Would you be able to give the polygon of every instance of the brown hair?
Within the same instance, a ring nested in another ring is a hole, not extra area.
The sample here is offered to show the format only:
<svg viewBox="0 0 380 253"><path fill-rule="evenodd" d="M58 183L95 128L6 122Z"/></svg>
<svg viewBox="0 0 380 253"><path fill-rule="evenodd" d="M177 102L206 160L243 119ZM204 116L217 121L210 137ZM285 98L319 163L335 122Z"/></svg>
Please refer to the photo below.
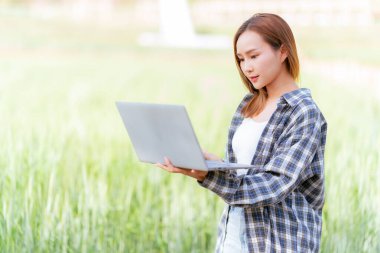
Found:
<svg viewBox="0 0 380 253"><path fill-rule="evenodd" d="M281 45L287 50L288 54L287 58L285 59L286 69L295 80L298 80L299 72L299 63L296 45L294 37L290 27L280 16L268 13L256 13L241 25L235 34L233 42L234 44L234 57L241 78L244 84L250 92L254 94L253 98L246 104L242 110L242 114L246 117L258 115L264 108L267 97L267 92L266 87L259 89L255 88L241 70L239 60L237 56L237 52L236 43L241 34L248 30L256 32L275 50L280 49Z"/></svg>

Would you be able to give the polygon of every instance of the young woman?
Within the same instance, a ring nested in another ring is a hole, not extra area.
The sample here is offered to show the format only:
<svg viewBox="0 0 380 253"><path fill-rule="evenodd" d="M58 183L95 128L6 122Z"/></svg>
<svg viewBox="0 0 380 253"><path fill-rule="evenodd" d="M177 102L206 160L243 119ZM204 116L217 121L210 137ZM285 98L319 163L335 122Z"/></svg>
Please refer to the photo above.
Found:
<svg viewBox="0 0 380 253"><path fill-rule="evenodd" d="M174 167L167 157L164 164L155 164L171 173L180 173L195 178L200 185L214 192L227 203L219 225L216 252L230 253L245 252L319 252L322 222L322 210L324 203L324 153L327 130L327 124L324 117L313 100L309 88L299 88L296 83L299 73L299 64L295 40L288 24L280 17L273 14L257 13L241 25L234 38L234 56L242 80L249 92L240 103L232 119L228 135L225 158L229 162L255 165L255 167L247 169L205 172L198 170L190 170ZM205 159L223 160L213 154L204 152Z"/></svg>

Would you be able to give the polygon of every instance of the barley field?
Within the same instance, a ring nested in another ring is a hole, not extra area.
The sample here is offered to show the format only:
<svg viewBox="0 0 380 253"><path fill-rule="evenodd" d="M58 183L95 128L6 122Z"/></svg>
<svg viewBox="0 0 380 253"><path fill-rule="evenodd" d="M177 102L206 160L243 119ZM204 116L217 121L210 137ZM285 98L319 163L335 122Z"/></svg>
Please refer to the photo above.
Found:
<svg viewBox="0 0 380 253"><path fill-rule="evenodd" d="M135 43L140 27L107 27L89 23L80 24L62 20L46 20L9 13L0 12L0 244L0 252L213 252L216 239L216 228L225 202L212 193L198 186L194 180L180 175L172 175L150 165L139 163L115 106L116 100L185 104L202 148L223 157L229 123L236 107L245 92L234 65L230 50L215 51L140 47ZM321 252L380 252L380 99L358 83L356 88L349 88L319 75L311 69L303 69L300 86L310 88L314 99L329 122L325 157L326 199L323 215L323 226ZM314 29L298 28L296 34L302 57L327 61L351 59L359 63L379 67L378 50L373 41L380 40L373 32L349 28L324 32L319 28ZM349 39L358 31L366 38L359 45ZM346 52L341 46L341 41L351 41L345 45ZM342 39L327 40L332 34ZM225 30L225 34L232 35L233 31Z"/></svg>

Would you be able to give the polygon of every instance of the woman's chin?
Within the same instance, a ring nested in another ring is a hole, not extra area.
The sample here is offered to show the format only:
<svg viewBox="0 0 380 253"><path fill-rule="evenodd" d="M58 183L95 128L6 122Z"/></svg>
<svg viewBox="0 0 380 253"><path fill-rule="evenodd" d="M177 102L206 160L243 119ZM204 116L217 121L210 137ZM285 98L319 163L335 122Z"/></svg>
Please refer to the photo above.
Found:
<svg viewBox="0 0 380 253"><path fill-rule="evenodd" d="M251 83L255 89L259 90L260 89L264 87L265 85L260 84L256 83L252 83L251 81Z"/></svg>

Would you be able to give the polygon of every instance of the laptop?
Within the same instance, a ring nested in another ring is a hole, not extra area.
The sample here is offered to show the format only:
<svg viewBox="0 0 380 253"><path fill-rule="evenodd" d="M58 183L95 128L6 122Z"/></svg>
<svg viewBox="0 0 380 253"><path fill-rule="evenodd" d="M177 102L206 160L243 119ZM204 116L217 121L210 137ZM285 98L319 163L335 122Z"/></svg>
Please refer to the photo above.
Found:
<svg viewBox="0 0 380 253"><path fill-rule="evenodd" d="M235 163L228 163L221 161L209 160L205 160L200 146L195 134L187 112L184 105L143 103L137 102L116 102L116 105L131 141L134 149L140 161L153 164L158 162L164 164L164 156L168 157L174 166L187 169L194 169L206 171L240 169L249 168L255 166Z"/></svg>

